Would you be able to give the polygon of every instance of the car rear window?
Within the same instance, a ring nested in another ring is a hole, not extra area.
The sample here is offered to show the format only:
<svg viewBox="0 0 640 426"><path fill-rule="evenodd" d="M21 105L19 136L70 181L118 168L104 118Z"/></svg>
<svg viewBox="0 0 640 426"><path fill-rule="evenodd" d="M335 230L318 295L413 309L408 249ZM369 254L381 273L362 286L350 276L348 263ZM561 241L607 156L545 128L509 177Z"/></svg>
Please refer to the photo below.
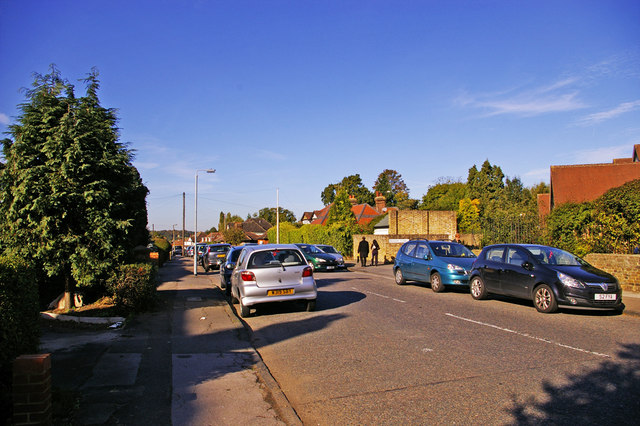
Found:
<svg viewBox="0 0 640 426"><path fill-rule="evenodd" d="M230 246L210 246L210 251L213 252L224 252L228 251L229 247Z"/></svg>
<svg viewBox="0 0 640 426"><path fill-rule="evenodd" d="M280 250L267 250L254 252L249 260L248 265L249 268L262 268L303 265L307 263L306 262L298 250L288 249L284 249Z"/></svg>

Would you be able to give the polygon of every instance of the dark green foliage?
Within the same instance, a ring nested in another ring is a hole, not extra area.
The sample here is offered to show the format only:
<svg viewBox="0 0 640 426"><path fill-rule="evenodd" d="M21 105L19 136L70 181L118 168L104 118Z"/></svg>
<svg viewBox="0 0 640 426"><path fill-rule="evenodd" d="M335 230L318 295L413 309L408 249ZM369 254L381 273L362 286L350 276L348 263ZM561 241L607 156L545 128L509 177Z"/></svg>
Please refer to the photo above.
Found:
<svg viewBox="0 0 640 426"><path fill-rule="evenodd" d="M319 225L305 225L298 227L293 224L284 222L280 224L280 243L284 244L295 243L326 244L332 245L339 251L347 255L352 252L353 247L352 234L360 233L361 229L355 225L349 225L342 223L335 223L327 226ZM269 241L276 242L276 228L272 227L267 232Z"/></svg>
<svg viewBox="0 0 640 426"><path fill-rule="evenodd" d="M479 172L475 165L469 169L467 183L469 198L474 199L480 199L481 203L481 211L486 207L489 201L497 199L504 187L504 174L499 166L494 166L486 159Z"/></svg>
<svg viewBox="0 0 640 426"><path fill-rule="evenodd" d="M113 276L108 280L108 288L112 295L117 308L125 313L140 312L151 309L155 306L157 299L156 286L157 288L156 269L151 263L140 263L138 264L131 264L121 265Z"/></svg>
<svg viewBox="0 0 640 426"><path fill-rule="evenodd" d="M340 223L350 225L354 224L356 220L351 208L352 206L346 191L340 190L328 212L326 224L330 225L334 223Z"/></svg>
<svg viewBox="0 0 640 426"><path fill-rule="evenodd" d="M226 230L222 233L226 242L232 245L238 245L244 241L245 241L246 237L245 233L240 228L232 227Z"/></svg>
<svg viewBox="0 0 640 426"><path fill-rule="evenodd" d="M550 214L546 217L546 234L543 240L548 244L569 251L578 255L582 256L590 252L591 248L583 238L583 236L592 220L592 207L591 203L565 203L553 209Z"/></svg>
<svg viewBox="0 0 640 426"><path fill-rule="evenodd" d="M35 272L26 261L15 257L1 256L0 263L0 412L9 413L11 408L9 404L11 398L12 364L14 359L19 355L36 352L39 338L39 328L38 324L39 312L37 287L35 283Z"/></svg>
<svg viewBox="0 0 640 426"><path fill-rule="evenodd" d="M340 183L328 185L321 193L321 199L324 205L331 204L335 199L338 193L342 190L349 196L354 196L356 199L358 204L366 204L375 205L374 194L365 187L359 174L352 175L344 177Z"/></svg>
<svg viewBox="0 0 640 426"><path fill-rule="evenodd" d="M459 202L465 197L467 190L467 186L465 183L459 182L448 181L446 182L439 183L429 188L427 192L423 197L418 209L426 210L458 211L459 207Z"/></svg>
<svg viewBox="0 0 640 426"><path fill-rule="evenodd" d="M374 191L380 192L386 199L387 206L398 206L398 197L401 193L407 199L409 190L402 177L396 170L386 169L380 173L373 187Z"/></svg>
<svg viewBox="0 0 640 426"><path fill-rule="evenodd" d="M72 85L62 79L53 66L49 75L36 75L32 90L27 91L27 102L20 106L21 114L9 130L13 140L4 142L5 167L0 176L0 216L5 222L0 230L3 246L7 251L18 253L40 267L50 276L63 276L68 289L75 283L84 286L100 285L118 265L128 260L135 245L146 245L148 240L145 198L148 192L137 170L131 165L132 153L119 142L115 111L100 106L97 94L98 86L97 72L93 71L85 81L87 87L86 96L76 99Z"/></svg>
<svg viewBox="0 0 640 426"><path fill-rule="evenodd" d="M277 221L277 212L275 207L264 207L266 208L260 209L258 213L254 213L252 217L257 218L261 218L269 222L270 224L275 225ZM293 223L297 221L294 213L290 210L279 207L279 218L280 222L289 222Z"/></svg>

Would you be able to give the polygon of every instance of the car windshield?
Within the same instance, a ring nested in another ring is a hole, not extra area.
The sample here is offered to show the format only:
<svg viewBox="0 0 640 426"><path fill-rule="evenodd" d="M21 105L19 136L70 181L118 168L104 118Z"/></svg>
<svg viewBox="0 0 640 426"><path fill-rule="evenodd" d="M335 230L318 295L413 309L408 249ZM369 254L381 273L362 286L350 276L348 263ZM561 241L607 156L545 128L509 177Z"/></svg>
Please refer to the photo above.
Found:
<svg viewBox="0 0 640 426"><path fill-rule="evenodd" d="M302 257L298 251L293 249L278 249L274 250L267 250L254 252L249 260L248 265L249 268L258 268L281 267L301 265L306 265L306 261Z"/></svg>
<svg viewBox="0 0 640 426"><path fill-rule="evenodd" d="M316 247L312 245L304 245L299 247L306 253L311 254L315 254L322 253L322 251Z"/></svg>
<svg viewBox="0 0 640 426"><path fill-rule="evenodd" d="M431 249L436 256L440 257L444 257L467 258L476 257L474 253L472 252L462 244L445 242L430 242L429 244Z"/></svg>
<svg viewBox="0 0 640 426"><path fill-rule="evenodd" d="M334 254L338 254L338 253L333 246L319 246L319 247L323 252L328 253Z"/></svg>
<svg viewBox="0 0 640 426"><path fill-rule="evenodd" d="M586 262L569 252L556 248L544 246L526 246L526 247L537 261L543 264L549 265L570 266L581 266L587 264Z"/></svg>

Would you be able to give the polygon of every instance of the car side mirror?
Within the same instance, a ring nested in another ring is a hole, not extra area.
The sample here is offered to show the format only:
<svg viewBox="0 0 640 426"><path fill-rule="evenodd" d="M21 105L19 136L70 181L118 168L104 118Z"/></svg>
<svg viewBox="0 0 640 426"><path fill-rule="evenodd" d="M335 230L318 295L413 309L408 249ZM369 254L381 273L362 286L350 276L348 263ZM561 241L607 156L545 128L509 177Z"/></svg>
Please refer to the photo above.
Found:
<svg viewBox="0 0 640 426"><path fill-rule="evenodd" d="M530 271L534 269L534 265L530 262L529 261L525 261L521 266L526 270Z"/></svg>
<svg viewBox="0 0 640 426"><path fill-rule="evenodd" d="M430 253L429 253L425 255L424 254L424 259L427 260L431 260L432 258Z"/></svg>

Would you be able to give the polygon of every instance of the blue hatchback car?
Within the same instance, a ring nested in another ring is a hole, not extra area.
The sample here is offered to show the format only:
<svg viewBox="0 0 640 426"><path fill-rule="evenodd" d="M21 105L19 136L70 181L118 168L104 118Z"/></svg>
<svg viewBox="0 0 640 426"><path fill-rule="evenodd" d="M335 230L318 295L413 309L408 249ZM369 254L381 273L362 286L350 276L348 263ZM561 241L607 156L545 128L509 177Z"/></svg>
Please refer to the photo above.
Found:
<svg viewBox="0 0 640 426"><path fill-rule="evenodd" d="M469 282L469 272L476 257L470 250L463 245L455 242L422 240L412 240L403 244L396 255L393 269L396 283L400 286L409 280L430 283L433 292L443 292L446 285L462 285L467 286Z"/></svg>

